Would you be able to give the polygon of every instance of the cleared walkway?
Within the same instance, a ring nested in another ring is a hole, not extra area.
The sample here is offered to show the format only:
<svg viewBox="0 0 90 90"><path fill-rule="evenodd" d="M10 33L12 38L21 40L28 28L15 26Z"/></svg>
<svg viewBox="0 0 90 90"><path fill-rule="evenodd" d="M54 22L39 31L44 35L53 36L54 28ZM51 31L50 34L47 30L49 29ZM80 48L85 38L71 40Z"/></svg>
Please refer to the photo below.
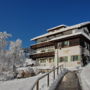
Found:
<svg viewBox="0 0 90 90"><path fill-rule="evenodd" d="M81 90L79 83L78 77L77 76L75 72L68 72L63 78L59 84L58 85L56 89L57 90Z"/></svg>

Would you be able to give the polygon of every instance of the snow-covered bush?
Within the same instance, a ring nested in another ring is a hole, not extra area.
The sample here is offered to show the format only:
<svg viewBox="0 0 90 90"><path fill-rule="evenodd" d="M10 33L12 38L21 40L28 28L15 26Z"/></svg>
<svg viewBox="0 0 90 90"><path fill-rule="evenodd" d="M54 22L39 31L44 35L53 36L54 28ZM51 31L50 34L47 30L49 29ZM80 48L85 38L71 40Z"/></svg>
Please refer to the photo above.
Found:
<svg viewBox="0 0 90 90"><path fill-rule="evenodd" d="M33 69L34 68L28 67L21 67L23 68L18 68L17 71L17 78L19 78L30 77L34 75L35 75L35 73Z"/></svg>
<svg viewBox="0 0 90 90"><path fill-rule="evenodd" d="M24 66L35 66L36 64L36 62L34 60L26 58L25 61Z"/></svg>
<svg viewBox="0 0 90 90"><path fill-rule="evenodd" d="M36 76L38 74L42 71L36 67L32 67Z"/></svg>

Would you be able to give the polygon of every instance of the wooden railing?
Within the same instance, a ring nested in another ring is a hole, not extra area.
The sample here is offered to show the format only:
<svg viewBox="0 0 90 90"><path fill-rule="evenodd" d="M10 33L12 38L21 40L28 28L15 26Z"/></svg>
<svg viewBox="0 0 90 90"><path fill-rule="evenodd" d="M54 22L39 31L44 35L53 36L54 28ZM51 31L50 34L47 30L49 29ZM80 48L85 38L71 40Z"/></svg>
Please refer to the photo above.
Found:
<svg viewBox="0 0 90 90"><path fill-rule="evenodd" d="M50 85L50 75L52 72L53 76L53 81L57 78L56 75L58 76L61 72L62 74L63 66L64 65L61 65L57 67L51 70L51 71L40 77L39 77L31 89L32 90L41 90L40 87L40 83L39 83L41 79L44 79L42 78L47 77L47 78L48 79L43 82L47 82L47 87L51 86Z"/></svg>
<svg viewBox="0 0 90 90"><path fill-rule="evenodd" d="M30 58L34 58L32 59L36 58L49 57L50 56L51 57L55 55L55 52L53 51L51 52L49 52L39 53L31 55L30 54Z"/></svg>

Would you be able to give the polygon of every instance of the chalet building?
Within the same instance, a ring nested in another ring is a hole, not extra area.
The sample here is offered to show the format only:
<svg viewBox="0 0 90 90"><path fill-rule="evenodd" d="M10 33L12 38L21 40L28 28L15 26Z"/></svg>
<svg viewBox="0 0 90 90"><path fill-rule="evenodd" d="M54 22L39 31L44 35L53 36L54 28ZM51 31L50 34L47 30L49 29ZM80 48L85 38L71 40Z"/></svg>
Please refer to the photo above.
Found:
<svg viewBox="0 0 90 90"><path fill-rule="evenodd" d="M31 59L36 60L37 64L43 66L56 66L62 63L68 67L77 66L85 65L89 62L90 58L90 22L83 22L85 23L81 23L76 25L71 26L61 25L51 28L46 31L48 31L47 33L40 36L34 37L36 38L30 39L36 41L36 44L35 44L30 47L31 49L31 53L30 58L33 58Z"/></svg>

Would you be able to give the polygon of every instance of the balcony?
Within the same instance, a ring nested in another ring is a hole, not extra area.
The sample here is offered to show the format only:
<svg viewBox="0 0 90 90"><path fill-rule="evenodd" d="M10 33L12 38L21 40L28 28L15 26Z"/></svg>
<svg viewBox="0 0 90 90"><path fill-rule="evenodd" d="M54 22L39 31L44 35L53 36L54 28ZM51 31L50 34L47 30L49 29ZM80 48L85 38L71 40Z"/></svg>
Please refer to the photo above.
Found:
<svg viewBox="0 0 90 90"><path fill-rule="evenodd" d="M31 49L35 49L48 46L53 46L54 44L54 42L44 42L39 44L33 45L32 44Z"/></svg>
<svg viewBox="0 0 90 90"><path fill-rule="evenodd" d="M53 52L55 51L55 47L54 46L50 47L47 47L34 50L32 48L31 55L36 54L42 53Z"/></svg>
<svg viewBox="0 0 90 90"><path fill-rule="evenodd" d="M46 53L41 53L30 55L30 58L34 59L39 58L47 57L51 57L54 56L55 52L44 52Z"/></svg>

